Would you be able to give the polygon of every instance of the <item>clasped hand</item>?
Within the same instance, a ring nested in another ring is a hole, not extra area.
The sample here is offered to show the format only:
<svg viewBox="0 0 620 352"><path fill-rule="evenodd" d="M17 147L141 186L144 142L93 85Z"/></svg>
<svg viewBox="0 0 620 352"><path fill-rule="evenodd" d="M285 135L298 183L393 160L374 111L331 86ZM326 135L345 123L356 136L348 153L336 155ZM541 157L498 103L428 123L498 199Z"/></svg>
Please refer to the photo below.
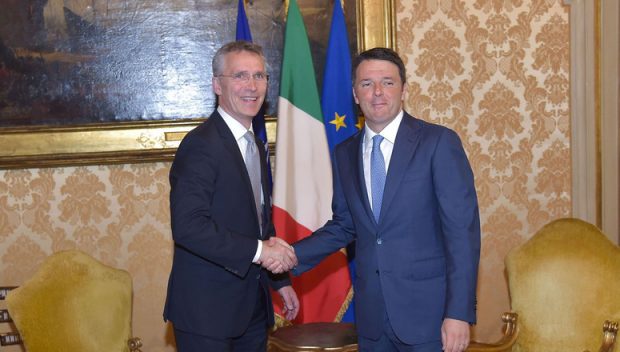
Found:
<svg viewBox="0 0 620 352"><path fill-rule="evenodd" d="M297 259L293 247L283 240L274 236L263 242L262 251L259 259L259 263L268 270L276 274L282 273L290 270L297 265Z"/></svg>

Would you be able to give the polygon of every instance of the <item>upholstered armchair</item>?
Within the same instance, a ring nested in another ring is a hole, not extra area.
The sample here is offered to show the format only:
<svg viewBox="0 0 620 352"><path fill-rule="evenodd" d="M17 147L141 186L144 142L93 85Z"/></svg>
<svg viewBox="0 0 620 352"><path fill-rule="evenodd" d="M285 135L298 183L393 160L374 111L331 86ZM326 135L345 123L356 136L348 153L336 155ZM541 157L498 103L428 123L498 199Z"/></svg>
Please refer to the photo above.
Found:
<svg viewBox="0 0 620 352"><path fill-rule="evenodd" d="M68 351L117 352L138 351L141 346L139 339L131 338L132 283L130 275L125 271L106 266L84 253L76 250L57 252L47 258L34 276L21 286L9 292L6 298L8 310L21 336L27 351L32 352L64 352Z"/></svg>
<svg viewBox="0 0 620 352"><path fill-rule="evenodd" d="M577 219L560 219L546 225L524 244L512 250L505 259L508 278L512 312L504 315L505 333L499 344L486 344L473 343L468 351L478 352L503 351L528 352L580 351L605 352L620 351L614 344L620 318L620 249L593 225Z"/></svg>

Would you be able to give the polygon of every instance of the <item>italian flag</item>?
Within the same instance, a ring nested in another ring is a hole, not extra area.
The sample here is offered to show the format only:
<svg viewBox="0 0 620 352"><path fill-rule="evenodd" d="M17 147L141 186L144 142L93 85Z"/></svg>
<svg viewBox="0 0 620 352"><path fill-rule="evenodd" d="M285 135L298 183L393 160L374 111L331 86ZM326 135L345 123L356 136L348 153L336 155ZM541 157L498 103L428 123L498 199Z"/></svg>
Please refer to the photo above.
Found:
<svg viewBox="0 0 620 352"><path fill-rule="evenodd" d="M275 177L273 199L273 218L277 236L291 243L308 236L331 218L332 182L332 173L328 146L307 34L299 8L295 0L290 0L286 25L278 111ZM327 258L315 268L293 279L293 286L299 296L301 308L296 323L340 321L348 306L351 285L346 255L340 250ZM282 305L280 300L274 295L276 313L280 314Z"/></svg>

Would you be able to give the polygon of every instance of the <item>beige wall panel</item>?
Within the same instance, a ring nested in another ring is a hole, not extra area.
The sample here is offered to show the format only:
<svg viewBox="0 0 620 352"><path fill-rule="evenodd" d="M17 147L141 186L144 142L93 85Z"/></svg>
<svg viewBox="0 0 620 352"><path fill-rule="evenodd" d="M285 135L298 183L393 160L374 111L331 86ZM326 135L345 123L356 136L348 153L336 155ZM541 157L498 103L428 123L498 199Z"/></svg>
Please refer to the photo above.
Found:
<svg viewBox="0 0 620 352"><path fill-rule="evenodd" d="M504 270L504 258L510 249L522 243L549 220L571 215L571 167L569 98L570 94L569 10L561 1L535 0L448 0L440 1L422 0L408 1L397 1L397 50L405 59L408 72L408 94L405 108L419 118L451 127L460 135L474 171L479 199L482 225L482 248L478 294L479 322L475 328L476 339L492 340L500 335L500 315L510 309Z"/></svg>
<svg viewBox="0 0 620 352"><path fill-rule="evenodd" d="M146 163L144 164L10 170L0 171L0 284L8 286L21 284L32 275L49 254L63 249L78 248L90 254L109 265L127 270L132 274L134 290L133 334L143 339L146 351L174 351L171 331L163 321L162 314L168 276L172 260L172 245L169 212L169 186L168 181L169 163Z"/></svg>

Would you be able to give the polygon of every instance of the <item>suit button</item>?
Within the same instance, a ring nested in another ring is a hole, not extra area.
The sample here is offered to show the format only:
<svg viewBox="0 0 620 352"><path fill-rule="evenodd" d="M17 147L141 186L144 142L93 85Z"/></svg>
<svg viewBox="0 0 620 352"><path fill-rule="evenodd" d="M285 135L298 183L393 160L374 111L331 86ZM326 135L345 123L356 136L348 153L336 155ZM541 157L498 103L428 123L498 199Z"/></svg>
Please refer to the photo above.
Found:
<svg viewBox="0 0 620 352"><path fill-rule="evenodd" d="M374 272L378 275L380 274L380 273L378 269Z"/></svg>
<svg viewBox="0 0 620 352"><path fill-rule="evenodd" d="M381 245L382 243L382 239L380 238L378 238L376 242L377 244Z"/></svg>
<svg viewBox="0 0 620 352"><path fill-rule="evenodd" d="M260 274L261 273L257 274L256 278L257 280L260 279Z"/></svg>

